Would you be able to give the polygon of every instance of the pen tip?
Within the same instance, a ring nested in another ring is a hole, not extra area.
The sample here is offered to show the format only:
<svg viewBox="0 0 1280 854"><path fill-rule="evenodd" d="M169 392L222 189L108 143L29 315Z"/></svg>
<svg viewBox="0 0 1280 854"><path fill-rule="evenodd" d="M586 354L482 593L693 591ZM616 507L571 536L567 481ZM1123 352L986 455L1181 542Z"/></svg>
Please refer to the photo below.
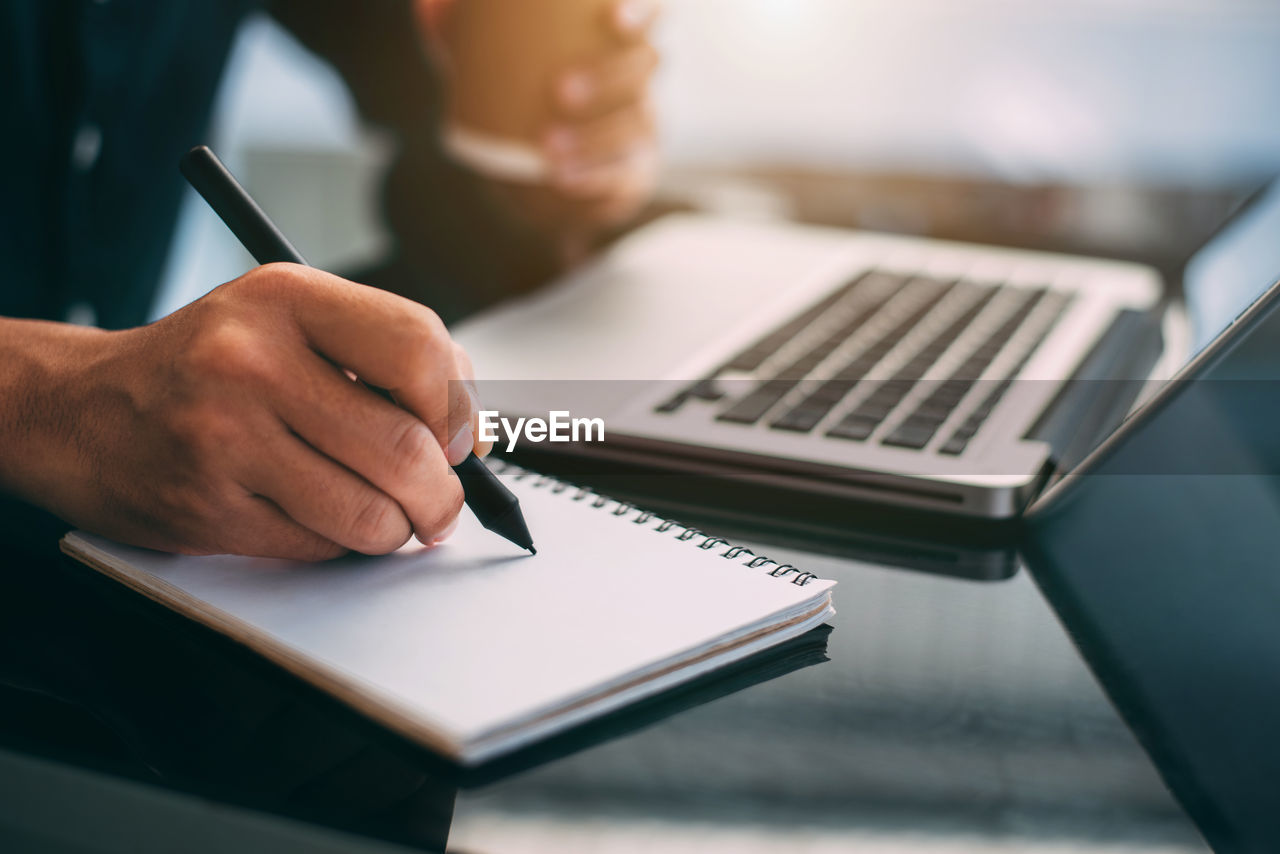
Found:
<svg viewBox="0 0 1280 854"><path fill-rule="evenodd" d="M528 546L528 551L529 551L531 555L535 555L536 557L537 551L536 549L532 544Z"/></svg>

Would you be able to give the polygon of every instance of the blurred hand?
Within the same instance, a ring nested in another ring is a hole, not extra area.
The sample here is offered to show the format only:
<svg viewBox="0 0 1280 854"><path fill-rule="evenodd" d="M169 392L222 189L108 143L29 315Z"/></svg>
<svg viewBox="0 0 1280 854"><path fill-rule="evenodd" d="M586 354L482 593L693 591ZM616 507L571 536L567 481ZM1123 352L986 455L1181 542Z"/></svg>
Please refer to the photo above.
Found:
<svg viewBox="0 0 1280 854"><path fill-rule="evenodd" d="M649 84L659 61L648 35L659 10L658 0L617 0L603 24L613 36L609 52L564 69L555 80L548 98L553 107L541 140L552 171L550 187L503 183L499 188L515 209L531 223L557 235L569 257L581 252L597 232L621 224L637 212L653 192L657 164L656 125ZM454 3L467 0L418 0L419 17L434 47L448 56L442 21Z"/></svg>
<svg viewBox="0 0 1280 854"><path fill-rule="evenodd" d="M0 484L88 530L136 545L183 553L231 553L310 560L330 558L349 550L367 553L393 552L413 535L428 545L449 533L463 503L461 484L451 469L475 448L475 404L469 362L432 311L408 300L299 265L275 264L258 268L153 325L114 333L8 320L5 335L24 342L23 355L41 366L26 389L12 385L27 414L0 454ZM394 405L354 380L351 375L392 392L401 406Z"/></svg>

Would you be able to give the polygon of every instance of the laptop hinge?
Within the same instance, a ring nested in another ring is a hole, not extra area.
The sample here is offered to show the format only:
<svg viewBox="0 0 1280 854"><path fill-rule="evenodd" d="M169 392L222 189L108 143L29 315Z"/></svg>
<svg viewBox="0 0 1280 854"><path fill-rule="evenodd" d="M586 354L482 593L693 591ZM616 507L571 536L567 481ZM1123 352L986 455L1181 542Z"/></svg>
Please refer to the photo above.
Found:
<svg viewBox="0 0 1280 854"><path fill-rule="evenodd" d="M1159 358L1163 345L1161 326L1162 310L1144 311L1126 309L1119 312L1111 325L1024 437L1048 443L1054 475L1070 470L1121 423L1144 388L1149 374Z"/></svg>

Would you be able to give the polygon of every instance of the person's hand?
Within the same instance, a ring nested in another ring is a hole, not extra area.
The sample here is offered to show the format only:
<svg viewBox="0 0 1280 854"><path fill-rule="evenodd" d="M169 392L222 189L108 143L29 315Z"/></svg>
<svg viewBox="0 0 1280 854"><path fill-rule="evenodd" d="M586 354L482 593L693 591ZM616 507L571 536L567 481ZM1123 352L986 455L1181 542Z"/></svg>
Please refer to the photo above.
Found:
<svg viewBox="0 0 1280 854"><path fill-rule="evenodd" d="M305 267L275 263L258 268L151 326L119 332L80 330L58 324L30 324L46 338L28 349L39 385L27 388L25 427L12 446L28 449L24 461L0 458L0 483L78 526L127 543L180 553L230 553L309 560L326 559L350 550L371 554L394 551L413 535L428 545L448 535L463 503L462 488L451 467L477 450L474 394L468 360L433 312L408 300ZM391 391L399 407L352 378Z"/></svg>
<svg viewBox="0 0 1280 854"><path fill-rule="evenodd" d="M524 219L561 238L567 255L576 255L598 232L618 225L635 215L653 191L657 161L656 125L649 84L658 63L658 55L648 36L659 9L658 0L617 0L601 25L610 31L612 47L607 53L568 67L555 79L548 96L552 109L542 136L543 151L551 166L550 187L499 182L498 189ZM467 0L417 0L421 20L436 49L448 53L443 20L452 4Z"/></svg>

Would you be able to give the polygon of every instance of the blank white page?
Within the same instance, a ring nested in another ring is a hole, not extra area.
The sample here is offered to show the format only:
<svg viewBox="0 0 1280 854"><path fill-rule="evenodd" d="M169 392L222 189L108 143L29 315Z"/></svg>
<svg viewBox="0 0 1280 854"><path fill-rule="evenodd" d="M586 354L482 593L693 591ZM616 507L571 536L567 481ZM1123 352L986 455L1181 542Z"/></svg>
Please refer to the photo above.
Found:
<svg viewBox="0 0 1280 854"><path fill-rule="evenodd" d="M770 576L776 565L749 568L750 552L726 559L727 544L703 550L705 535L681 541L682 526L659 531L661 520L610 501L601 508L574 487L556 493L546 478L502 476L519 498L539 554L531 556L482 527L465 508L456 534L434 550L412 543L390 556L345 558L317 565L225 556L186 558L126 547L80 532L68 535L65 547L141 591L254 647L377 716L388 710L433 747L458 756L468 743L659 670L667 669L718 644L826 608L834 582L812 579L803 585L792 582L798 575Z"/></svg>

